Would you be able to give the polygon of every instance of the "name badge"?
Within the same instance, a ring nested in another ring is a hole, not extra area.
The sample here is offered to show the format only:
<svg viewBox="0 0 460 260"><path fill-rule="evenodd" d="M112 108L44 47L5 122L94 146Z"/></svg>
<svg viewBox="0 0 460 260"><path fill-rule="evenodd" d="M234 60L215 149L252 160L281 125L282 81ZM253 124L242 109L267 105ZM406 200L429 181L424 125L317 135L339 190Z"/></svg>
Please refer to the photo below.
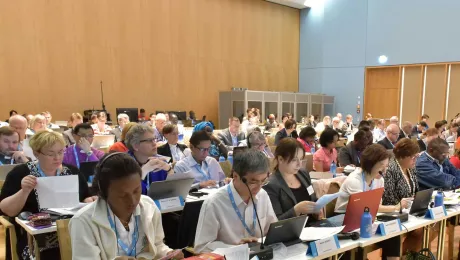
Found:
<svg viewBox="0 0 460 260"><path fill-rule="evenodd" d="M314 192L313 186L311 184L307 189L309 195L312 195Z"/></svg>
<svg viewBox="0 0 460 260"><path fill-rule="evenodd" d="M338 239L336 235L323 239L315 241L309 243L309 246L307 251L307 255L310 255L315 257L318 256L331 252L340 248L340 245Z"/></svg>
<svg viewBox="0 0 460 260"><path fill-rule="evenodd" d="M376 234L384 235L388 235L402 231L402 229L401 224L399 219L395 219L395 220L384 222L380 224L379 225L377 229Z"/></svg>
<svg viewBox="0 0 460 260"><path fill-rule="evenodd" d="M169 210L170 209L183 207L185 202L184 203L184 199L180 196L177 197L167 198L154 201L156 205L160 210L161 211Z"/></svg>
<svg viewBox="0 0 460 260"><path fill-rule="evenodd" d="M447 214L447 213L444 206L440 206L438 207L430 208L426 213L425 218L433 219L437 219L441 218L448 215Z"/></svg>

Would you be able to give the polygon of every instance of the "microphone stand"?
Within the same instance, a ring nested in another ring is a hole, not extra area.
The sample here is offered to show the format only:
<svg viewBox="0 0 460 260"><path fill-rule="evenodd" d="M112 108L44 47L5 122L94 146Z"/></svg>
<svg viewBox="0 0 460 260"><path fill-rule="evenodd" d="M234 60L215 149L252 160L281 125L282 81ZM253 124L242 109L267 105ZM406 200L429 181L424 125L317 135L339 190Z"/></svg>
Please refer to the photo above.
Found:
<svg viewBox="0 0 460 260"><path fill-rule="evenodd" d="M100 84L101 94L102 108L104 111L105 112L106 112L106 108L104 103L103 88L103 82L101 79Z"/></svg>

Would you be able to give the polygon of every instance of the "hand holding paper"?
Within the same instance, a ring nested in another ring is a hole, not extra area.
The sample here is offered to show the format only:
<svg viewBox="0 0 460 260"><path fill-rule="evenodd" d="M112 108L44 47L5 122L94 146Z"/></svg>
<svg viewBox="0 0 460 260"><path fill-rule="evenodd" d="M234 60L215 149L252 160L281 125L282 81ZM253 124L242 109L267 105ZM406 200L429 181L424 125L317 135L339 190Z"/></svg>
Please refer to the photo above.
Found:
<svg viewBox="0 0 460 260"><path fill-rule="evenodd" d="M79 205L79 186L78 175L70 175L66 176L62 176L46 177L37 178L37 184L36 189L37 191L40 208L71 208Z"/></svg>

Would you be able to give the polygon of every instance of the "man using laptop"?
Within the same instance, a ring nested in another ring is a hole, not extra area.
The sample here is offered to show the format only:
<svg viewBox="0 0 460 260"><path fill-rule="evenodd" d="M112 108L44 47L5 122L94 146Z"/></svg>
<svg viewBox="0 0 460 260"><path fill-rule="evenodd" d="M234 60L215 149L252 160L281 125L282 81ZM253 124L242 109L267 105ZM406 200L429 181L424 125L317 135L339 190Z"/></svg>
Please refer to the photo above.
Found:
<svg viewBox="0 0 460 260"><path fill-rule="evenodd" d="M90 124L86 123L82 123L75 126L72 130L72 135L76 144L66 147L63 163L71 165L76 167L80 169L80 164L83 162L88 162L97 161L104 156L104 152L91 147L91 143L93 142L94 135L94 131Z"/></svg>
<svg viewBox="0 0 460 260"><path fill-rule="evenodd" d="M269 175L269 163L266 157L261 151L249 150L235 156L233 167L233 181L228 185L219 189L215 194L205 200L201 209L195 239L195 252L199 253L212 251L218 248L227 247L231 245L254 242L259 238L267 234L270 224L278 220L274 212L268 194L261 187L267 182ZM261 234L255 213L254 205L250 199L252 194L259 215L263 234Z"/></svg>
<svg viewBox="0 0 460 260"><path fill-rule="evenodd" d="M427 150L421 154L416 163L417 179L421 190L432 188L452 189L460 186L460 171L453 166L448 159L449 153L449 147L448 142L438 137L428 142Z"/></svg>
<svg viewBox="0 0 460 260"><path fill-rule="evenodd" d="M195 131L190 138L190 144L191 154L187 156L175 164L174 170L176 174L183 174L187 172L191 172L195 178L195 182L192 188L196 188L215 187L219 182L224 181L228 182L231 180L225 179L225 175L219 163L212 157L208 156L211 145L211 139L206 131Z"/></svg>
<svg viewBox="0 0 460 260"><path fill-rule="evenodd" d="M0 165L4 165L24 163L29 161L22 151L18 151L19 143L19 133L11 127L7 126L2 126L4 127L0 127Z"/></svg>

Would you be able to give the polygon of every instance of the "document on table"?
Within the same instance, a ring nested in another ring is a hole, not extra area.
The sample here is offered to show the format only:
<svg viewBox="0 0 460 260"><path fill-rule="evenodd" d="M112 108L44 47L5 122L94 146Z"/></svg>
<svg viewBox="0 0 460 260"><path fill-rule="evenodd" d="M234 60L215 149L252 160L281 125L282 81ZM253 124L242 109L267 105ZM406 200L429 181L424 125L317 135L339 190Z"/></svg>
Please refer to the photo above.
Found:
<svg viewBox="0 0 460 260"><path fill-rule="evenodd" d="M309 241L320 240L334 235L339 233L343 230L345 226L341 226L339 227L308 227L303 229L300 238L303 241Z"/></svg>
<svg viewBox="0 0 460 260"><path fill-rule="evenodd" d="M90 203L79 203L78 205L72 208L48 208L43 212L55 215L61 215L59 216L66 215L75 215L80 209L89 204Z"/></svg>
<svg viewBox="0 0 460 260"><path fill-rule="evenodd" d="M213 251L212 253L213 253L224 256L228 260L234 260L249 259L250 251L248 244L244 244L236 246L227 248L219 248Z"/></svg>
<svg viewBox="0 0 460 260"><path fill-rule="evenodd" d="M79 205L79 184L78 175L68 175L66 176L43 177L37 178L37 184L36 189L37 191L40 208L72 208Z"/></svg>
<svg viewBox="0 0 460 260"><path fill-rule="evenodd" d="M329 203L333 200L339 197L343 192L338 192L334 194L326 194L324 195L316 201L315 212L318 212Z"/></svg>

